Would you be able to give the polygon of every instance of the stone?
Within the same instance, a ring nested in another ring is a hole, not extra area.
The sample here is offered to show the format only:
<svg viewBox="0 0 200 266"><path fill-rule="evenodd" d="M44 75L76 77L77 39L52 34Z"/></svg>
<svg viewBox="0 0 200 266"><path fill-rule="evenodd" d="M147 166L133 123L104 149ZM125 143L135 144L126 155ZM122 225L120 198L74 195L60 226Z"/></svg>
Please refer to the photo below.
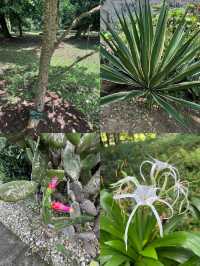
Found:
<svg viewBox="0 0 200 266"><path fill-rule="evenodd" d="M94 203L89 200L85 200L80 206L81 206L82 211L90 215L95 216L97 215L97 211L95 206Z"/></svg>
<svg viewBox="0 0 200 266"><path fill-rule="evenodd" d="M81 214L80 206L78 202L76 202L76 201L72 203L71 206L74 210L74 211L70 213L70 217L73 218L79 217Z"/></svg>
<svg viewBox="0 0 200 266"><path fill-rule="evenodd" d="M96 240L96 237L94 233L92 232L84 232L79 234L79 238L84 241L92 241Z"/></svg>
<svg viewBox="0 0 200 266"><path fill-rule="evenodd" d="M79 240L80 238L83 242L83 246L85 250L86 250L88 255L92 258L96 257L98 253L98 241L94 233L92 232L83 232L85 233L80 233L79 236Z"/></svg>
<svg viewBox="0 0 200 266"><path fill-rule="evenodd" d="M63 235L67 238L69 239L73 237L75 234L75 230L73 226L72 225L67 227L64 228L64 230L63 228L61 232L62 234Z"/></svg>
<svg viewBox="0 0 200 266"><path fill-rule="evenodd" d="M70 186L70 190L72 190L74 194L75 198L77 202L82 202L84 198L84 195L82 185L79 181L75 181L71 183Z"/></svg>

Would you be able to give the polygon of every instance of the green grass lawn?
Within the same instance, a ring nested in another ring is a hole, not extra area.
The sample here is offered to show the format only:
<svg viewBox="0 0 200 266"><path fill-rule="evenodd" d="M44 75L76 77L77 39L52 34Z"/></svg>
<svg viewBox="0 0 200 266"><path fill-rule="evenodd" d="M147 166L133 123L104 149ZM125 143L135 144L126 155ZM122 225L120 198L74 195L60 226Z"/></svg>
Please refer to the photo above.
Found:
<svg viewBox="0 0 200 266"><path fill-rule="evenodd" d="M73 39L63 42L55 52L51 62L49 90L57 92L63 98L71 102L81 111L86 115L91 123L97 126L98 122L99 103L98 103L100 87L99 84L99 71L100 65L98 52L78 64L69 71L67 71L67 67L73 63L77 58L83 56L97 48L97 39L83 39L77 40ZM18 97L29 99L33 97L35 92L39 62L40 50L40 36L37 34L28 33L22 38L18 38L8 41L0 40L0 70L3 70L3 76L0 72L0 80L2 79L6 80L6 88L9 93L12 100Z"/></svg>

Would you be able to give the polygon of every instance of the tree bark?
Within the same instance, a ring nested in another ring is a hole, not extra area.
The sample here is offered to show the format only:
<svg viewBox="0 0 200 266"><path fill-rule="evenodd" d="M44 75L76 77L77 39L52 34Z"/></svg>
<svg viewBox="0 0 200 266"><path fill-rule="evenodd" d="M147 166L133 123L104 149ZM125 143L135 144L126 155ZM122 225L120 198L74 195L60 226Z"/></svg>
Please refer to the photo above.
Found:
<svg viewBox="0 0 200 266"><path fill-rule="evenodd" d="M21 21L20 17L17 18L18 22L19 36L22 37L23 35L22 21Z"/></svg>
<svg viewBox="0 0 200 266"><path fill-rule="evenodd" d="M0 14L0 23L2 28L2 32L5 38L11 38L11 35L8 29L6 21L5 16L4 14Z"/></svg>
<svg viewBox="0 0 200 266"><path fill-rule="evenodd" d="M58 22L57 18L58 10L57 11L58 5L58 0L46 0L45 3L44 20L43 37L42 42L42 46L40 60L39 73L38 86L38 90L35 103L36 103L36 105L37 111L42 112L44 108L45 95L47 90L48 82L48 74L50 63L53 53L54 44L56 40L57 26L57 22Z"/></svg>

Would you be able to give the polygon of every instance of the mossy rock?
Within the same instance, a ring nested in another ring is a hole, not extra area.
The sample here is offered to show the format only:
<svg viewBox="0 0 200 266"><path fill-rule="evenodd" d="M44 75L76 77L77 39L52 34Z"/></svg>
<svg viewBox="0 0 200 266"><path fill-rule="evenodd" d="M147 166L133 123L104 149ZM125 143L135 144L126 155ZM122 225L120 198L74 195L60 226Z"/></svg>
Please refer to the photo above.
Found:
<svg viewBox="0 0 200 266"><path fill-rule="evenodd" d="M10 182L0 185L0 199L7 202L17 202L17 201L25 199L36 191L37 187L37 183L32 181L29 181L24 180L20 181L14 181Z"/></svg>

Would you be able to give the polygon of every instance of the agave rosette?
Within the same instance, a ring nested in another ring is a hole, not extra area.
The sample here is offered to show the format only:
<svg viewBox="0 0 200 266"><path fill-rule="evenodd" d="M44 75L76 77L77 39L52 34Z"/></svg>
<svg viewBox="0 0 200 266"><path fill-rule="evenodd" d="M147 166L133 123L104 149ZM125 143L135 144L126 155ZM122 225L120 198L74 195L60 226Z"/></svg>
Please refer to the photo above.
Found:
<svg viewBox="0 0 200 266"><path fill-rule="evenodd" d="M128 85L133 89L130 91L124 91L101 97L101 104L103 105L112 102L141 96L149 99L162 108L172 117L178 121L183 126L187 125L185 119L177 110L174 106L174 103L183 105L196 110L200 110L200 105L196 103L177 96L177 92L200 87L200 80L187 81L187 77L192 77L200 72L200 61L194 61L200 51L200 45L197 41L199 34L198 30L188 38L186 31L186 20L187 10L170 39L168 39L167 26L169 8L165 0L164 0L155 28L153 25L153 18L149 0L139 0L137 8L133 3L134 12L126 2L126 14L122 9L121 14L115 9L123 34L123 39L109 24L105 22L108 30L112 37L108 39L105 34L101 34L103 41L109 49L106 49L104 45L101 46L101 55L109 63L101 65L101 79L120 84L124 84Z"/></svg>

